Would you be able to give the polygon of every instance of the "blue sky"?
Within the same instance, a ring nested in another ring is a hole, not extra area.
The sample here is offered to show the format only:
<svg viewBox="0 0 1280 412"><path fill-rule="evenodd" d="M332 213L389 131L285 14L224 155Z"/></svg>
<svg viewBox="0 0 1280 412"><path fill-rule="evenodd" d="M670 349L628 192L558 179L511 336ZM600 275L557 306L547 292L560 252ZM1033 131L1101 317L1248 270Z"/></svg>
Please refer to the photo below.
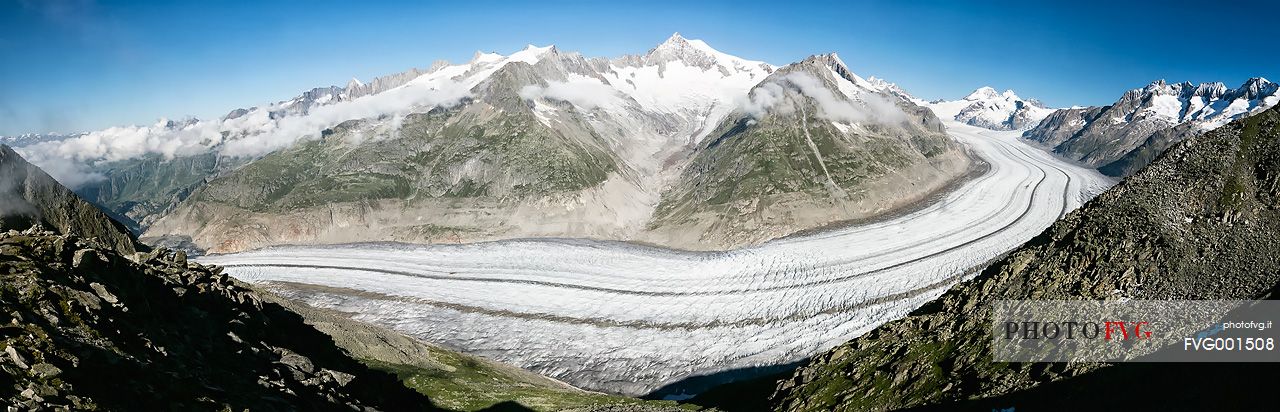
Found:
<svg viewBox="0 0 1280 412"><path fill-rule="evenodd" d="M686 3L624 2L363 2L133 2L78 0L0 0L0 134L53 131L66 132L154 122L157 118L218 117L233 109L290 98L303 90L427 66L439 58L465 63L476 49L510 54L531 42L600 57L643 52L677 31L731 54L781 65L818 53L837 51L857 74L882 77L925 99L957 98L982 85L1013 90L1055 106L1108 104L1125 91L1161 78L1171 81L1223 81L1233 88L1254 75L1280 79L1280 59L1273 24L1280 7L1276 2L1239 2L1043 1L944 2L922 1L816 2L747 1Z"/></svg>

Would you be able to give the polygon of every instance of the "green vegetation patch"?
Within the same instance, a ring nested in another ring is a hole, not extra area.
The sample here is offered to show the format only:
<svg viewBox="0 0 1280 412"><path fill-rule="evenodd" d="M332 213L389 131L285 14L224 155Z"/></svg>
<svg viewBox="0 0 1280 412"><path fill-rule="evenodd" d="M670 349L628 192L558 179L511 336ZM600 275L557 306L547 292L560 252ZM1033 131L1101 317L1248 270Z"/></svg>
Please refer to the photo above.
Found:
<svg viewBox="0 0 1280 412"><path fill-rule="evenodd" d="M663 407L679 407L690 410L699 410L695 405L679 405L673 401L651 401L570 389L541 386L513 379L509 373L499 371L468 357L442 351L439 355L441 362L456 367L454 371L435 370L405 365L391 364L373 360L363 360L369 367L392 373L399 377L406 386L426 395L438 406L457 411L476 411L512 401L535 411L553 411L574 408L615 405L645 405Z"/></svg>

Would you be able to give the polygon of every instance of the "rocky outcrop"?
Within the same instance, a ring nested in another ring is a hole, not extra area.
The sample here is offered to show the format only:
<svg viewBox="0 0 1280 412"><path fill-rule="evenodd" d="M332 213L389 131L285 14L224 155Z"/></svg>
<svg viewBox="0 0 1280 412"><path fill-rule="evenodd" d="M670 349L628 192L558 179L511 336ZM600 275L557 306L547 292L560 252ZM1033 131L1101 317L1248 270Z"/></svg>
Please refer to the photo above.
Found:
<svg viewBox="0 0 1280 412"><path fill-rule="evenodd" d="M0 145L0 230L11 229L24 229L34 224L40 224L64 234L72 234L92 239L99 244L123 253L131 253L146 248L134 240L126 227L110 218L95 206L85 201L60 184L39 168L29 163L8 146Z"/></svg>
<svg viewBox="0 0 1280 412"><path fill-rule="evenodd" d="M402 386L394 376L371 369L344 354L328 336L305 324L300 316L273 303L264 302L257 293L213 268L187 261L185 253L162 250L125 256L80 237L35 230L0 232L0 348L0 402L24 410L133 410L144 404L149 410L430 410L435 407L423 396Z"/></svg>
<svg viewBox="0 0 1280 412"><path fill-rule="evenodd" d="M1105 383L1133 367L1088 363L997 363L991 361L989 304L1000 299L1255 299L1267 297L1280 281L1280 253L1274 240L1280 239L1280 109L1274 108L1174 145L1151 165L1069 215L1026 244L906 318L886 324L811 361L778 385L773 401L776 409L794 411L841 410L885 410L926 406L945 407L954 402L1014 394L1048 385L1046 390L1070 391L1075 378L1109 390L1125 390ZM1222 399L1250 387L1252 378L1225 373L1212 378L1216 384L1203 386L1148 377L1125 380L1137 387L1144 381L1168 384L1151 389L1197 395L1171 397L1178 407L1220 408Z"/></svg>

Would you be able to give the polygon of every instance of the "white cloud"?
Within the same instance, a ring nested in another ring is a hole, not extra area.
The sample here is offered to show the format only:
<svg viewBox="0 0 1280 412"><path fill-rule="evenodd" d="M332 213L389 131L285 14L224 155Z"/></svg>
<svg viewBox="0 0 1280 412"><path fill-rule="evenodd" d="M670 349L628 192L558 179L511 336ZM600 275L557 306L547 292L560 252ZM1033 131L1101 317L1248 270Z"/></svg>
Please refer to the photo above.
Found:
<svg viewBox="0 0 1280 412"><path fill-rule="evenodd" d="M471 92L459 83L446 82L439 89L413 84L386 92L314 108L306 116L287 116L259 126L255 132L241 138L228 140L222 148L221 153L228 156L257 156L287 147L300 140L316 138L324 130L347 120L374 118L386 115L398 116L409 112L426 111L434 107L453 107L469 96Z"/></svg>
<svg viewBox="0 0 1280 412"><path fill-rule="evenodd" d="M519 95L526 100L535 100L542 98L565 101L586 110L592 110L598 107L616 104L619 100L615 90L611 87L602 83L598 79L577 75L571 75L567 81L549 81L547 86L533 85L526 86L520 90Z"/></svg>
<svg viewBox="0 0 1280 412"><path fill-rule="evenodd" d="M106 178L102 174L89 170L88 165L82 162L71 161L56 159L41 159L40 161L30 160L29 161L39 167L48 174L64 186L72 189L76 189L85 184L103 180Z"/></svg>
<svg viewBox="0 0 1280 412"><path fill-rule="evenodd" d="M779 107L778 105L787 99L785 88L793 88L813 100L819 109L818 116L828 120L839 121L860 122L896 123L906 119L906 115L893 102L878 94L872 93L862 93L855 97L838 96L825 86L820 79L808 73L802 72L792 72L779 79L756 87L741 105L743 111L755 118L761 118L768 110L784 110L786 114L794 110L793 103Z"/></svg>
<svg viewBox="0 0 1280 412"><path fill-rule="evenodd" d="M463 84L447 81L434 86L412 84L382 93L312 108L306 115L288 115L272 119L270 113L273 108L261 108L234 119L211 121L170 122L164 119L150 126L114 127L64 139L30 145L21 149L22 155L68 187L77 187L85 183L102 179L102 175L90 171L92 164L130 159L150 154L158 154L166 159L197 154L217 149L223 155L237 157L260 156L291 145L297 141L319 137L321 131L348 120L391 116L393 126L397 128L406 113L427 111L435 107L453 107L471 94Z"/></svg>
<svg viewBox="0 0 1280 412"><path fill-rule="evenodd" d="M19 215L33 215L38 214L38 210L25 200L20 191L19 183L16 175L0 175L0 217Z"/></svg>
<svg viewBox="0 0 1280 412"><path fill-rule="evenodd" d="M744 111L754 118L758 119L763 117L766 112L779 104L786 96L783 86L775 82L771 82L762 84L751 92L741 106ZM783 108L789 112L792 106L788 105Z"/></svg>

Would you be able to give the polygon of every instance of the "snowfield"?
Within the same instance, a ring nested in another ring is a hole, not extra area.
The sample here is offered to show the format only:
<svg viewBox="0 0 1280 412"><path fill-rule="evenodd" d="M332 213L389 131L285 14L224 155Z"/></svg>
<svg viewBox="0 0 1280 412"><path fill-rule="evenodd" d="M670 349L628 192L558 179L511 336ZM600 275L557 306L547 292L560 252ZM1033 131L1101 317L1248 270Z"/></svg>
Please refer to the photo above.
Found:
<svg viewBox="0 0 1280 412"><path fill-rule="evenodd" d="M949 133L990 164L988 172L918 211L884 221L771 241L760 246L724 252L694 253L612 242L575 239L514 240L462 245L361 244L355 245L280 247L235 254L203 257L200 262L225 266L229 274L315 306L351 313L355 319L378 324L437 344L520 366L587 389L631 395L645 394L683 378L748 367L793 362L821 352L908 313L1001 254L1032 238L1061 216L1113 183L1093 170L1071 165L1018 141L1018 132L998 132L947 121Z"/></svg>

